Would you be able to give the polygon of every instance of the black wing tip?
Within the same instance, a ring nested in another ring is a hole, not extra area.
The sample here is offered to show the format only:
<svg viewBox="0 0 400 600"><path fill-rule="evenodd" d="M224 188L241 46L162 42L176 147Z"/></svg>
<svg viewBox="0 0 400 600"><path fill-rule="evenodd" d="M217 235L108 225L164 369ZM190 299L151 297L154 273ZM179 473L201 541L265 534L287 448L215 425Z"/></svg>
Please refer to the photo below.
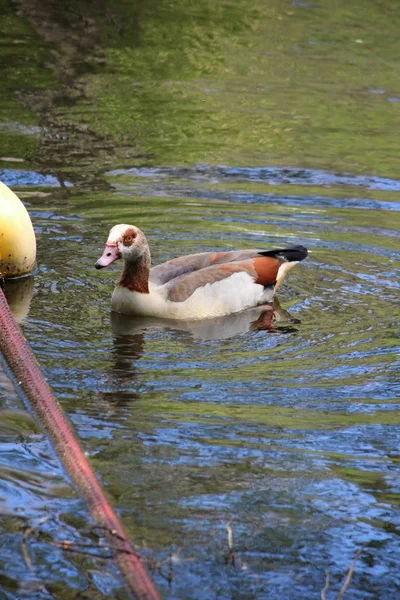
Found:
<svg viewBox="0 0 400 600"><path fill-rule="evenodd" d="M300 261L304 260L308 255L308 249L301 245L296 245L286 248L275 249L266 251L260 251L259 254L263 256L269 256L279 258L283 258L289 262Z"/></svg>
<svg viewBox="0 0 400 600"><path fill-rule="evenodd" d="M309 253L307 248L304 246L300 245L291 246L288 250L294 253L293 254L299 253L297 254L301 257L296 259L291 259L294 260L303 260L307 257Z"/></svg>

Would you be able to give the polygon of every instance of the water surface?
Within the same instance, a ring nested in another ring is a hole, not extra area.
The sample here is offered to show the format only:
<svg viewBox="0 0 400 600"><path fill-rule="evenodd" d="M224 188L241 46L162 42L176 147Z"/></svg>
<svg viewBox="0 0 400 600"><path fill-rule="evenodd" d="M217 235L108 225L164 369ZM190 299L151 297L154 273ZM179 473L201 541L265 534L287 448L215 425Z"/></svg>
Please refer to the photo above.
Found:
<svg viewBox="0 0 400 600"><path fill-rule="evenodd" d="M103 2L99 13L69 2L61 15L21 1L18 14L7 5L2 29L20 43L2 42L11 62L1 106L2 179L19 192L30 212L38 239L38 266L33 280L26 280L22 292L8 283L7 290L29 343L139 551L146 557L163 598L318 599L328 570L332 578L327 597L336 597L356 551L363 547L346 598L393 600L399 597L399 393L400 179L398 175L398 19L394 2L321 5L317 3L202 3L196 8L182 2L152 5ZM2 371L0 375L1 445L0 476L0 596L9 599L126 598L112 564L80 553L63 552L55 543L64 539L96 546L99 536L43 435ZM155 264L181 254L217 249L264 247L300 243L312 250L308 259L291 272L280 293L275 324L263 319L257 310L197 324L119 318L109 312L110 296L120 265L98 272L93 269L112 224L130 222L146 231ZM227 524L232 529L234 561L229 553Z"/></svg>

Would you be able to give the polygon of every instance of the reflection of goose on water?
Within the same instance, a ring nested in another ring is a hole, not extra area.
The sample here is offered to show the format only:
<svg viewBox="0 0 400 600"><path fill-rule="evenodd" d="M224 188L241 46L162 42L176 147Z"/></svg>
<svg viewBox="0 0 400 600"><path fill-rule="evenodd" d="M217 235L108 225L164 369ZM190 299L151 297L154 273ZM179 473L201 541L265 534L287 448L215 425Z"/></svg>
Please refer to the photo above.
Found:
<svg viewBox="0 0 400 600"><path fill-rule="evenodd" d="M190 346L200 341L223 340L253 331L264 330L285 333L297 331L293 324L300 322L289 314L286 310L282 309L276 297L270 306L256 307L221 317L199 320L165 319L133 315L127 315L111 312L111 322L113 337L113 355L112 378L113 384L118 381L117 389L113 388L112 393L106 394L108 401L122 405L128 403L137 397L137 392L130 389L122 389L120 385L127 381L131 385L138 373L137 366L138 361L145 351L146 337L153 331L169 331L180 342ZM274 327L277 322L285 322L284 326Z"/></svg>
<svg viewBox="0 0 400 600"><path fill-rule="evenodd" d="M302 246L267 250L245 250L222 252L208 252L179 257L150 269L150 253L148 244L144 233L136 227L124 224L114 226L110 232L103 254L96 264L97 269L106 267L119 258L124 259L124 270L112 296L112 307L115 312L162 318L191 320L220 317L271 302L275 293L289 270L308 255L308 250Z"/></svg>
<svg viewBox="0 0 400 600"><path fill-rule="evenodd" d="M144 333L150 329L169 330L188 333L192 339L204 341L211 340L226 339L255 330L263 330L276 331L273 323L282 322L294 323L299 322L281 307L276 297L270 306L255 307L241 312L214 318L199 320L163 319L155 317L148 317L128 315L112 312L111 317L112 331L120 343L125 339L135 335L136 340ZM280 331L287 332L295 330L291 324L283 328L279 328Z"/></svg>

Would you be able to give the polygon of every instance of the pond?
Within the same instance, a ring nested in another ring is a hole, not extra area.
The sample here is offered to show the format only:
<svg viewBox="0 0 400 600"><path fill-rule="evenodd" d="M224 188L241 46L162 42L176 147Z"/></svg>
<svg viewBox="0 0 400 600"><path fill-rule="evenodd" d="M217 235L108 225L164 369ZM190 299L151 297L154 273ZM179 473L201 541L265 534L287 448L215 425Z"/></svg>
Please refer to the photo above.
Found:
<svg viewBox="0 0 400 600"><path fill-rule="evenodd" d="M399 15L396 2L268 2L118 2L46 4L21 0L13 5L1 1L1 54L5 61L5 90L0 102L0 179L16 191L30 211L38 241L38 263L34 278L6 285L6 292L39 363L138 550L145 556L163 598L303 600L318 598L330 572L329 598L336 598L357 550L361 550L345 599L393 600L399 597L399 384L400 192L398 133L400 129ZM98 533L44 436L4 373L0 370L0 599L127 598L112 564L87 554L62 550L56 542L96 543ZM256 309L213 321L181 323L120 317L110 312L110 298L120 265L98 272L94 268L112 224L131 223L146 231L154 265L178 255L217 249L272 247L296 243L308 246L311 255L288 275L279 294L275 323L265 323Z"/></svg>

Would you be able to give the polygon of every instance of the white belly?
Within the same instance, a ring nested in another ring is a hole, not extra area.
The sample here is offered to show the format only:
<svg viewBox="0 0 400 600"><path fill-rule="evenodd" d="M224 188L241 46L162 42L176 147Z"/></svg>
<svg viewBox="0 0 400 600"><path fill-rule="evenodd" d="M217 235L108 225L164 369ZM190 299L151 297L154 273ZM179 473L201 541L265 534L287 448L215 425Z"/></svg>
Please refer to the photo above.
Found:
<svg viewBox="0 0 400 600"><path fill-rule="evenodd" d="M228 278L199 288L188 298L182 302L173 302L167 299L163 286L154 286L150 281L149 288L150 292L146 294L131 291L124 287L117 286L113 293L111 305L116 312L175 319L201 319L231 314L262 303L271 301L273 297L273 288L264 289L263 285L255 284L253 278L248 274L243 272L235 273Z"/></svg>

